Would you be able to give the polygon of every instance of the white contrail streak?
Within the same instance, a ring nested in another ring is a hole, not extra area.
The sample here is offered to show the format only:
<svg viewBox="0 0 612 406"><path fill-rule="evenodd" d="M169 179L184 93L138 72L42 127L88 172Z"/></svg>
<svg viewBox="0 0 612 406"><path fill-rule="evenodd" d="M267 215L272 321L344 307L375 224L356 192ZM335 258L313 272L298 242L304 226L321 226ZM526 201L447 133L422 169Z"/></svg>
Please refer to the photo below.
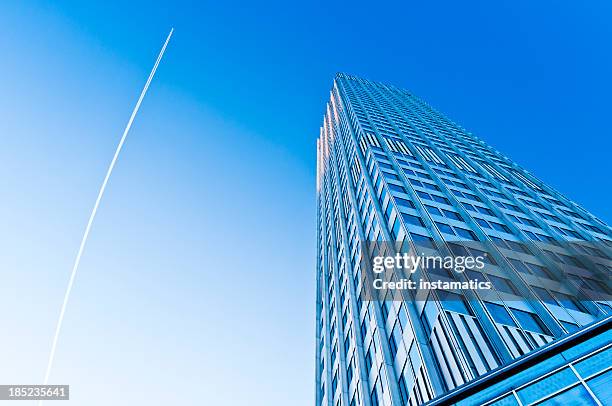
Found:
<svg viewBox="0 0 612 406"><path fill-rule="evenodd" d="M165 52L166 48L173 33L173 29L171 29L144 86L127 124L105 176L101 186L84 232L76 258L74 262L72 270L62 305L53 340L44 380L44 385L48 384L49 377L51 372L55 355L57 345L63 322L64 317L71 292L82 254L101 200L114 167L132 124L153 78ZM38 403L41 405L42 401Z"/></svg>

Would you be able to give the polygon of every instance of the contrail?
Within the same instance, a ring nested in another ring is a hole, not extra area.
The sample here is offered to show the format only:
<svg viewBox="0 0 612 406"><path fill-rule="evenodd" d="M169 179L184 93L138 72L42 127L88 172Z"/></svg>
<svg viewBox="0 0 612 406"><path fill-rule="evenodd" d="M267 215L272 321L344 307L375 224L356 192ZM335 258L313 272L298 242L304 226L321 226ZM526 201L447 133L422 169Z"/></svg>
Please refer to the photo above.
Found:
<svg viewBox="0 0 612 406"><path fill-rule="evenodd" d="M84 232L76 258L74 262L68 285L65 294L53 340L44 380L44 385L48 384L48 380L51 372L57 345L62 326L65 313L71 292L82 254L88 238L92 224L96 215L99 205L114 167L132 124L154 76L168 44L173 32L173 27L169 33L144 86L127 124L105 176L101 186ZM43 403L41 399L39 406Z"/></svg>

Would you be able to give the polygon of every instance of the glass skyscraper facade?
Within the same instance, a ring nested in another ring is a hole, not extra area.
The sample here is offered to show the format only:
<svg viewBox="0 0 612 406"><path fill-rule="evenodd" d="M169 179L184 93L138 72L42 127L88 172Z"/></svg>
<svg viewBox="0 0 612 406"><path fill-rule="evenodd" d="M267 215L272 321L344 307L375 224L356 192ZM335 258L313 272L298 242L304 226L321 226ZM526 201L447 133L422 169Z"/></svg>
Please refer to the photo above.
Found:
<svg viewBox="0 0 612 406"><path fill-rule="evenodd" d="M335 78L317 145L317 261L315 398L317 405L418 405L423 404L502 405L557 404L599 405L612 404L612 370L610 278L612 251L612 231L604 222L550 187L406 90L340 73ZM363 260L374 252L392 254L419 250L454 256L466 253L486 259L483 269L454 273L432 267L419 269L408 278L443 281L479 280L488 282L491 289L447 289L384 291L382 298L372 296Z"/></svg>

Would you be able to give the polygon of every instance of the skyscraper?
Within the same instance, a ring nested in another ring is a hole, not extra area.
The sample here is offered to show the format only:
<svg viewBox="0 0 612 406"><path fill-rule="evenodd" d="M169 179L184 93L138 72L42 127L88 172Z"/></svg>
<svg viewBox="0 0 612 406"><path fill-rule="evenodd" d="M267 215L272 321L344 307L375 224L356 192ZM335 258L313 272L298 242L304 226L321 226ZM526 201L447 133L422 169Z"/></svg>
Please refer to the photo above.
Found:
<svg viewBox="0 0 612 406"><path fill-rule="evenodd" d="M612 231L606 224L405 90L340 73L335 78L317 145L317 203L316 404L325 406L450 404L489 405L561 404L570 398L582 405L612 403L612 391L605 385L612 382L612 311L609 279L612 261ZM483 266L453 272L440 265L420 263L406 274L396 264L384 273L387 282L414 281L416 288L398 284L379 289L374 281L380 275L370 267L375 257L385 259L406 254L435 258L479 258ZM422 282L441 282L440 286L420 288ZM487 285L463 285L474 280Z"/></svg>

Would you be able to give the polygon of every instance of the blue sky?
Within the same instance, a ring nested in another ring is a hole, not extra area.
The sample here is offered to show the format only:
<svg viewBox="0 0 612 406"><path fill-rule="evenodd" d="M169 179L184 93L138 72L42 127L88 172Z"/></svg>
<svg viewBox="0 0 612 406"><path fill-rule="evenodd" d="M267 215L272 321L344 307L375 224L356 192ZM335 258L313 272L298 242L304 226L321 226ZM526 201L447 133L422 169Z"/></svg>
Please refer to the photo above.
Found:
<svg viewBox="0 0 612 406"><path fill-rule="evenodd" d="M165 36L172 26L176 32L132 130L99 211L81 265L66 318L51 382L71 384L73 404L121 404L311 405L314 385L315 142L334 73L341 71L406 87L605 221L610 221L609 96L611 92L610 5L602 1L579 5L568 2L503 2L352 3L309 2L288 7L286 2L139 2L110 5L100 2L3 2L0 8L2 62L0 66L0 133L2 138L0 182L2 191L0 262L5 280L0 286L1 323L12 334L2 337L0 382L36 383L42 380L53 331L72 263L98 188L135 101Z"/></svg>

